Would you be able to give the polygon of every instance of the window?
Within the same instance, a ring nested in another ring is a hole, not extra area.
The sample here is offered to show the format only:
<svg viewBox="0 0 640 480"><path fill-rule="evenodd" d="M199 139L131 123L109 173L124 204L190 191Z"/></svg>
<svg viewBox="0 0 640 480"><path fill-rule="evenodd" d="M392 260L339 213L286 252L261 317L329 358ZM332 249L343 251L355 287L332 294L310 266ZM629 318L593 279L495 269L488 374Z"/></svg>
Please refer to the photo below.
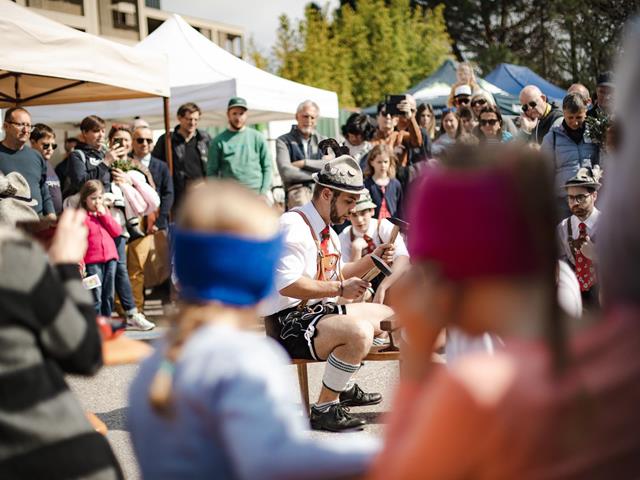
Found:
<svg viewBox="0 0 640 480"><path fill-rule="evenodd" d="M161 9L160 8L160 0L145 0L145 6L149 8Z"/></svg>
<svg viewBox="0 0 640 480"><path fill-rule="evenodd" d="M137 4L133 1L119 0L111 0L111 6L113 26L114 28L128 30L138 30Z"/></svg>
<svg viewBox="0 0 640 480"><path fill-rule="evenodd" d="M223 48L236 56L242 58L243 54L243 44L242 37L238 35L230 34L223 34L223 41L221 45Z"/></svg>
<svg viewBox="0 0 640 480"><path fill-rule="evenodd" d="M209 39L211 39L211 30L207 28L194 26L195 29L203 35Z"/></svg>
<svg viewBox="0 0 640 480"><path fill-rule="evenodd" d="M150 34L156 29L162 25L163 21L158 19L147 17L147 26L148 34Z"/></svg>
<svg viewBox="0 0 640 480"><path fill-rule="evenodd" d="M27 0L27 6L41 9L75 15L84 16L84 11L83 0Z"/></svg>

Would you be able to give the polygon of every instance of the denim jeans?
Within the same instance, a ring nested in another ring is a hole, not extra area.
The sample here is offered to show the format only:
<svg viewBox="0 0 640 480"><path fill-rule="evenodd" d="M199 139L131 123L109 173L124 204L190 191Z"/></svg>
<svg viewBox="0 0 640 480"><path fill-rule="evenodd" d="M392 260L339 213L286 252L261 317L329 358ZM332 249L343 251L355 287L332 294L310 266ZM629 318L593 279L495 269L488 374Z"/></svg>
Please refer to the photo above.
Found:
<svg viewBox="0 0 640 480"><path fill-rule="evenodd" d="M114 239L116 245L119 258L117 265L115 277L115 289L124 310L127 315L131 315L138 312L133 295L131 284L127 268L127 261L126 246L127 238L120 236Z"/></svg>
<svg viewBox="0 0 640 480"><path fill-rule="evenodd" d="M111 260L107 262L98 264L86 264L86 268L87 276L97 275L100 279L102 285L91 290L94 298L94 305L97 314L110 318L113 310L114 302L114 289L117 260Z"/></svg>

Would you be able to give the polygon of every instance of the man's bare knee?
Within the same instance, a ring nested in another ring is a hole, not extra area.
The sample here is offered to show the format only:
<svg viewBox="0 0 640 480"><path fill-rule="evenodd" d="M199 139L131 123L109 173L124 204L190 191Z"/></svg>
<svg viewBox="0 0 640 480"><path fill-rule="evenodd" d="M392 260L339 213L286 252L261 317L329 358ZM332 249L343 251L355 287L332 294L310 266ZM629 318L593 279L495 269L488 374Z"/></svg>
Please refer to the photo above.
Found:
<svg viewBox="0 0 640 480"><path fill-rule="evenodd" d="M361 352L363 357L368 352L372 343L374 335L374 329L370 322L364 319L348 315L343 318L349 322L349 327L345 332L346 336L344 344L356 351Z"/></svg>

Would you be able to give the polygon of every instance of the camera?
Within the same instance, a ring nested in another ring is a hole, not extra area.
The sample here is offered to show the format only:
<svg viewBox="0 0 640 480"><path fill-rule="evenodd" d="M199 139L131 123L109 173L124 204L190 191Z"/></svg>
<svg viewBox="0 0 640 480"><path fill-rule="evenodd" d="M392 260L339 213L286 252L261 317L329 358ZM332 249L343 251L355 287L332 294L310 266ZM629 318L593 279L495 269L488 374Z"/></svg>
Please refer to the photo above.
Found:
<svg viewBox="0 0 640 480"><path fill-rule="evenodd" d="M403 112L398 110L398 104L403 101L407 99L407 95L401 94L403 95L387 95L385 98L385 109L386 113L392 115L392 116L397 115L403 115Z"/></svg>

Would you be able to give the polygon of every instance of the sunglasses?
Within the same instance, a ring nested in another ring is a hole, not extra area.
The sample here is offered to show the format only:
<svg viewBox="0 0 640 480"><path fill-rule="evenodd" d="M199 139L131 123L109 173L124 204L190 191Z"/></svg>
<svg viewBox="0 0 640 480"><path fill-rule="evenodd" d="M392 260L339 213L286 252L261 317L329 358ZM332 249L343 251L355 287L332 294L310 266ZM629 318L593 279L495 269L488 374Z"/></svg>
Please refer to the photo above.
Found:
<svg viewBox="0 0 640 480"><path fill-rule="evenodd" d="M147 138L138 138L137 137L136 142L141 145L146 141L146 143L150 145L153 143L153 139Z"/></svg>
<svg viewBox="0 0 640 480"><path fill-rule="evenodd" d="M532 109L537 107L537 102L533 101L532 101L527 104L522 105L521 108L523 112L527 112L529 108L533 108Z"/></svg>
<svg viewBox="0 0 640 480"><path fill-rule="evenodd" d="M479 122L481 126L488 126L486 125L494 126L497 122L498 124L498 119L481 119Z"/></svg>
<svg viewBox="0 0 640 480"><path fill-rule="evenodd" d="M484 105L487 103L485 99L480 99L473 101L471 104L472 107L474 107L478 105Z"/></svg>
<svg viewBox="0 0 640 480"><path fill-rule="evenodd" d="M463 105L469 104L470 100L468 97L461 97L459 98L455 98L456 103L459 104L465 104Z"/></svg>
<svg viewBox="0 0 640 480"><path fill-rule="evenodd" d="M56 150L58 146L56 143L43 143L42 146L43 150L47 150L51 148L52 150Z"/></svg>

